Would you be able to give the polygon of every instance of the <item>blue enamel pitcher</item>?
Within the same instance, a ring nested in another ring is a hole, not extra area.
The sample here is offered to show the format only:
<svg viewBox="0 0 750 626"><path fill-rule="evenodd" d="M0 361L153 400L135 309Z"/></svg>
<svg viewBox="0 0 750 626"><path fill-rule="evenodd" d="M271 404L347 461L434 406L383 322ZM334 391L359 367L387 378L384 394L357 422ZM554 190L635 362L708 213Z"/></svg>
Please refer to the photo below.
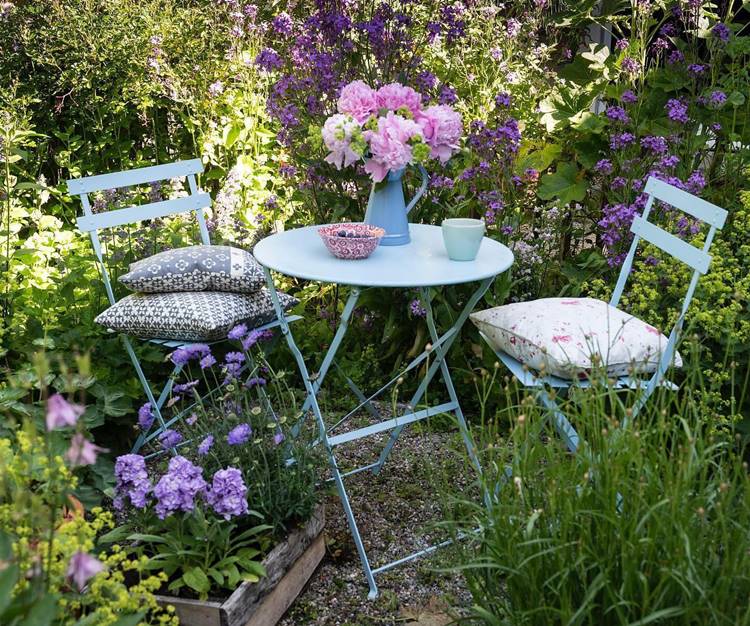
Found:
<svg viewBox="0 0 750 626"><path fill-rule="evenodd" d="M408 244L410 241L408 219L408 213L422 196L427 188L429 177L423 165L418 165L422 178L421 186L407 206L405 202L402 181L404 169L390 172L383 183L373 185L370 195L364 221L365 223L383 228L386 232L380 242L380 246L395 246Z"/></svg>

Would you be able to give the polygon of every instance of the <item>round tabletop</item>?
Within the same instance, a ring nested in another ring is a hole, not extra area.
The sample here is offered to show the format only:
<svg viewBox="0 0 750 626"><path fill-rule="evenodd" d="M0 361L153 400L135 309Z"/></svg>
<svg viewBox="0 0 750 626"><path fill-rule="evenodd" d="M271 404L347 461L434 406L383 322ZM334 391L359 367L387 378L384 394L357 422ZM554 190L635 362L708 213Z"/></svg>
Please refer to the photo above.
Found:
<svg viewBox="0 0 750 626"><path fill-rule="evenodd" d="M434 286L456 284L482 280L502 273L513 264L513 254L506 246L485 236L475 261L453 261L448 258L443 242L441 226L409 224L411 243L400 246L378 246L368 259L354 260L336 259L327 249L317 232L318 226L299 228L272 235L260 241L252 251L256 259L263 266L289 276L315 281L365 287L390 287L401 288Z"/></svg>

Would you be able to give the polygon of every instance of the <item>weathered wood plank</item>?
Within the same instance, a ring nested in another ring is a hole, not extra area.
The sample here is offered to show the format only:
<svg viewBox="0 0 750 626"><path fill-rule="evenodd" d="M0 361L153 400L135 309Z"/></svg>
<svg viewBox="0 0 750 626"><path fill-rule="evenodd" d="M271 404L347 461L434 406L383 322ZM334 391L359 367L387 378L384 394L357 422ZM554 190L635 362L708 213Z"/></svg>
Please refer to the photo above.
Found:
<svg viewBox="0 0 750 626"><path fill-rule="evenodd" d="M261 602L247 622L238 624L238 626L275 626L298 596L310 578L325 555L325 537L320 533L317 538L273 589Z"/></svg>

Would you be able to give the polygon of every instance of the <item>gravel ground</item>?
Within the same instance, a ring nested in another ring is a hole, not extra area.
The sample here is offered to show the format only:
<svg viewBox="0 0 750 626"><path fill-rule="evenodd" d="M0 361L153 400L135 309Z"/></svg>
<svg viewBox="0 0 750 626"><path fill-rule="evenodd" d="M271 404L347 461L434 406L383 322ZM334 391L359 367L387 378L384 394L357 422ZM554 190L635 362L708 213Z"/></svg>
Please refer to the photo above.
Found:
<svg viewBox="0 0 750 626"><path fill-rule="evenodd" d="M327 554L306 588L281 622L282 626L313 625L349 626L358 625L419 624L425 626L443 626L453 621L471 600L461 576L452 572L436 571L451 565L452 547L442 548L431 555L397 567L377 577L380 595L376 600L367 600L368 589L357 553L335 488L330 486L325 497L326 513ZM380 474L375 477L369 470L349 477L344 481L373 568L425 547L446 535L430 523L444 519L438 492L449 484L456 495L470 497L472 475L466 468L462 455L463 448L459 435L454 431L429 429L418 424L404 430ZM373 462L384 445L387 433L340 446L336 449L340 468L344 471ZM360 418L347 429L368 423Z"/></svg>

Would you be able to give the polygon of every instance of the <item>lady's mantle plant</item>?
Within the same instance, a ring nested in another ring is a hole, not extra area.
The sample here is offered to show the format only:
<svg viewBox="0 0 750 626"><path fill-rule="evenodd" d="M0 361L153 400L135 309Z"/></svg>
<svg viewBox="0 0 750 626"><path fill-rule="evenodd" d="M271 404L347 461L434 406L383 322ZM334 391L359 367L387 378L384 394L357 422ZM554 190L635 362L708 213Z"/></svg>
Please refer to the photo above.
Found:
<svg viewBox="0 0 750 626"><path fill-rule="evenodd" d="M337 103L338 113L328 117L321 130L323 144L330 152L324 160L338 168L350 166L364 158L364 169L375 183L381 182L390 172L397 172L409 165L425 162L430 159L438 159L445 164L458 149L463 132L461 115L448 105L440 104L422 108L425 97L410 87L394 82L375 90L360 79L347 84L342 90Z"/></svg>

